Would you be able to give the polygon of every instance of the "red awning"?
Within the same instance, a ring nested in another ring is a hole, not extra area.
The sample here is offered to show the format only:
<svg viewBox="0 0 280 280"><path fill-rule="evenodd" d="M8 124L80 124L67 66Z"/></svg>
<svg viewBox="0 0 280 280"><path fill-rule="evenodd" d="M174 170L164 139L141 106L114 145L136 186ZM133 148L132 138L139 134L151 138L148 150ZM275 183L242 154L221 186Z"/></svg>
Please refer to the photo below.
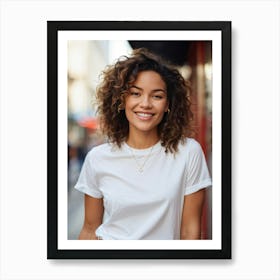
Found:
<svg viewBox="0 0 280 280"><path fill-rule="evenodd" d="M96 118L90 117L86 117L88 118L84 118L79 121L78 120L78 124L82 127L90 129L97 129L99 124L98 121L98 119Z"/></svg>

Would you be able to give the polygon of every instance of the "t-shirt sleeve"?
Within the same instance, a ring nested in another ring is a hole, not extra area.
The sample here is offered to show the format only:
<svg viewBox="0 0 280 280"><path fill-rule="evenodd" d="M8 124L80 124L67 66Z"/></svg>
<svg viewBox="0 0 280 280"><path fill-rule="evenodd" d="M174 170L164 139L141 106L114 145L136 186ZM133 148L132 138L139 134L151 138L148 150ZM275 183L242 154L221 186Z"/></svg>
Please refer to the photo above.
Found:
<svg viewBox="0 0 280 280"><path fill-rule="evenodd" d="M88 153L84 161L78 180L74 188L85 194L86 194L95 198L101 198L103 197L102 193L99 189L96 180L96 172L94 168L93 156L92 153Z"/></svg>
<svg viewBox="0 0 280 280"><path fill-rule="evenodd" d="M205 157L202 149L199 143L193 140L190 144L191 144L191 147L189 153L188 161L186 166L187 166L185 192L184 194L187 195L195 192L201 189L208 187L212 185L212 181L209 173Z"/></svg>

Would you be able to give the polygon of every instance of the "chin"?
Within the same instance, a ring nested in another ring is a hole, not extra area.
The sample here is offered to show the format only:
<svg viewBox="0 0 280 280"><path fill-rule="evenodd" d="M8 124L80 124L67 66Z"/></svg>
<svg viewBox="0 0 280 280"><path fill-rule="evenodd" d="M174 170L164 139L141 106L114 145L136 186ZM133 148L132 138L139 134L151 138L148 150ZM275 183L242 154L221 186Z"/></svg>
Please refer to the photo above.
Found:
<svg viewBox="0 0 280 280"><path fill-rule="evenodd" d="M147 133L157 131L157 126L152 126L148 125L150 126L144 125L132 125L133 129L138 131L140 132Z"/></svg>

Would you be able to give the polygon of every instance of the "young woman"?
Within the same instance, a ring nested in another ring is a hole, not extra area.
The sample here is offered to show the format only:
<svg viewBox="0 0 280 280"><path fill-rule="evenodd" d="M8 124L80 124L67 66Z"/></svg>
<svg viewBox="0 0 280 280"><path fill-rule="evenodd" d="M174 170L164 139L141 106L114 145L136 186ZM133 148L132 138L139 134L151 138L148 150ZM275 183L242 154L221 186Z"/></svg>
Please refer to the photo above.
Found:
<svg viewBox="0 0 280 280"><path fill-rule="evenodd" d="M134 51L130 57L123 57L114 65L108 67L104 72L103 80L97 92L97 97L102 128L108 139L108 143L93 148L87 155L77 183L75 187L85 194L85 215L84 224L78 239L127 240L131 239L138 240L150 239L154 240L193 239L200 239L201 233L201 217L204 198L204 189L212 184L203 152L198 142L189 137L191 115L189 96L189 87L178 71L165 63L158 57L144 49L139 49Z"/></svg>

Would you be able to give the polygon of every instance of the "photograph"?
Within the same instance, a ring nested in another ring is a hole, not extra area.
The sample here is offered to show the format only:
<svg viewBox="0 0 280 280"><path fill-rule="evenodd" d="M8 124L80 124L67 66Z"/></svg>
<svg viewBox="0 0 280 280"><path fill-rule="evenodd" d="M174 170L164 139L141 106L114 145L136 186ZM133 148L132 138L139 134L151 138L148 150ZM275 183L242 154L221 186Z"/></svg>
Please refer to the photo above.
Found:
<svg viewBox="0 0 280 280"><path fill-rule="evenodd" d="M48 192L47 200L48 212L48 259L231 259L231 21L144 22L130 21L126 22L78 21L48 21L47 39L48 119Z"/></svg>

